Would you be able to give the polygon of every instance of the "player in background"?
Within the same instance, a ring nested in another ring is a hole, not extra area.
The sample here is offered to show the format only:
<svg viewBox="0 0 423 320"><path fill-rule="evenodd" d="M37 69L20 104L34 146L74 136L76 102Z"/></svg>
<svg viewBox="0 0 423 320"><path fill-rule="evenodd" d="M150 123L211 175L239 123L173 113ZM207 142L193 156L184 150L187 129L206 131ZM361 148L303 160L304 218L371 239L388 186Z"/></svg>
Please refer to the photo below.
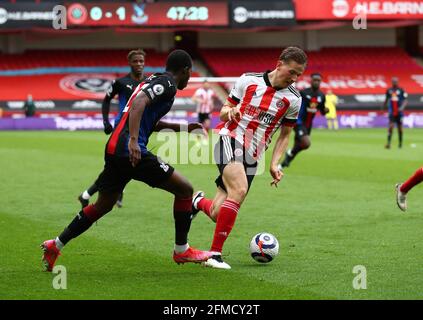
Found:
<svg viewBox="0 0 423 320"><path fill-rule="evenodd" d="M408 95L403 89L398 86L398 78L393 76L392 80L392 84L391 88L387 89L385 101L383 107L384 110L388 105L389 122L387 143L385 146L386 149L390 149L391 145L391 140L393 131L395 124L397 125L399 141L398 147L401 148L403 140L403 128L402 124L403 112L407 104L407 99Z"/></svg>
<svg viewBox="0 0 423 320"><path fill-rule="evenodd" d="M28 94L27 99L24 104L24 108L23 106L24 112L26 117L32 117L35 115L36 109L35 102L34 104L33 98L31 94Z"/></svg>
<svg viewBox="0 0 423 320"><path fill-rule="evenodd" d="M192 99L197 105L198 122L202 124L208 134L206 136L200 135L196 138L198 138L197 146L201 146L201 144L208 145L208 139L209 141L208 133L210 126L211 121L210 116L213 110L214 103L214 99L217 98L216 94L207 81L204 81L201 87L196 90L192 98Z"/></svg>
<svg viewBox="0 0 423 320"><path fill-rule="evenodd" d="M326 116L327 124L329 130L338 130L339 127L337 117L336 107L338 103L338 97L329 89L326 94L325 99L325 106L328 110L328 113L324 116Z"/></svg>
<svg viewBox="0 0 423 320"><path fill-rule="evenodd" d="M398 207L403 211L406 211L407 209L406 195L413 187L417 185L423 181L423 167L421 167L411 176L403 183L397 183L395 188L396 192L396 199Z"/></svg>
<svg viewBox="0 0 423 320"><path fill-rule="evenodd" d="M323 115L327 114L329 110L325 106L325 94L320 89L322 78L321 74L317 73L313 73L311 76L311 87L305 89L300 92L302 97L302 105L295 129L294 127L295 135L294 147L286 152L284 161L280 164L279 168L282 169L289 166L299 152L308 149L311 145L310 137L312 128L313 120L318 110Z"/></svg>
<svg viewBox="0 0 423 320"><path fill-rule="evenodd" d="M220 112L220 119L224 122L218 126L220 138L214 149L214 157L220 174L216 180L217 191L213 200L205 198L204 192L198 190L193 199L193 215L197 214L200 209L216 223L211 249L213 256L204 263L205 266L224 269L230 269L229 265L222 260L222 252L223 246L233 227L241 205L247 194L257 169L257 162L270 144L272 135L280 128L280 134L274 148L270 165L271 185L277 186L278 182L282 179L283 174L278 168L278 162L288 146L290 133L296 122L301 104L301 95L292 85L304 71L308 58L302 49L295 47L287 47L281 54L274 70L261 73L246 73L239 78L230 93Z"/></svg>
<svg viewBox="0 0 423 320"><path fill-rule="evenodd" d="M176 263L201 262L207 260L210 256L209 252L197 250L189 246L187 239L191 224L191 214L193 189L189 181L179 173L170 164L165 163L147 149L149 138L159 120L169 112L173 104L177 90L181 90L186 87L192 71L192 60L188 53L182 50L175 50L169 54L166 63L166 72L152 75L138 86L130 98L122 114L122 118L107 142L105 150L105 165L96 182L99 190L98 198L96 202L83 208L61 234L53 240L44 241L41 246L44 252L42 259L47 271L51 271L63 247L72 239L77 237L90 228L93 223L112 210L115 203L127 183L132 179L144 182L152 187L159 188L174 194L173 212L175 224L175 242L173 258ZM182 126L161 122L162 129L168 128L179 132ZM188 125L188 131L202 128L201 123Z"/></svg>
<svg viewBox="0 0 423 320"><path fill-rule="evenodd" d="M119 110L117 117L115 119L115 127L117 126L122 115L122 112L125 107L127 102L135 89L145 78L143 73L144 71L145 59L146 53L141 49L129 51L127 58L130 68L130 73L121 78L114 80L107 92L102 104L102 110L104 130L105 134L109 135L113 131L113 127L109 120L110 104L111 100L118 94ZM89 204L89 199L98 191L98 187L94 182L90 187L80 194L78 198L83 208ZM123 191L116 203L117 207L122 207Z"/></svg>

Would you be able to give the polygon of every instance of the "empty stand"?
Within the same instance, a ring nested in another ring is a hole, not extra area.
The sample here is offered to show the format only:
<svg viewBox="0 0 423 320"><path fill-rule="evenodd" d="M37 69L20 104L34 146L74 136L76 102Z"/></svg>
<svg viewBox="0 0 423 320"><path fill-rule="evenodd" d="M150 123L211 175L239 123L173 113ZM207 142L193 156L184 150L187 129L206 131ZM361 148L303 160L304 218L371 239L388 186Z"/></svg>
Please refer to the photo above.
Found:
<svg viewBox="0 0 423 320"><path fill-rule="evenodd" d="M307 71L309 72L318 71L322 72L340 70L384 70L387 68L396 68L410 70L421 69L418 65L405 51L400 48L392 47L365 48L355 47L349 48L324 48L319 51L315 51L307 52L309 59ZM262 71L273 68L281 52L280 48L274 48L266 49L246 48L244 49L203 49L199 51L201 55L214 74L218 76L238 76L244 72L253 71Z"/></svg>
<svg viewBox="0 0 423 320"><path fill-rule="evenodd" d="M126 49L110 50L106 50L34 50L30 50L20 54L0 54L0 70L10 70L31 69L45 67L86 67L109 66L127 66L126 56L130 49ZM148 62L148 66L163 66L166 60L167 53L159 53L146 49Z"/></svg>

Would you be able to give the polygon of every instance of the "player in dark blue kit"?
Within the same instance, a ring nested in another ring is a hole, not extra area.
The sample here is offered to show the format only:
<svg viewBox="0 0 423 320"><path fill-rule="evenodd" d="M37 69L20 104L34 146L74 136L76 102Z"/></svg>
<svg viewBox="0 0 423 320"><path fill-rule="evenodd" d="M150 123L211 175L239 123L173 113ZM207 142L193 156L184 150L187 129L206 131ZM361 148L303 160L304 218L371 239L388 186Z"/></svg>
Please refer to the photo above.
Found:
<svg viewBox="0 0 423 320"><path fill-rule="evenodd" d="M403 89L398 86L398 78L394 77L392 79L392 87L386 91L386 98L383 107L384 110L388 105L389 120L388 135L387 143L385 146L385 148L389 149L391 145L391 141L393 130L396 123L398 129L399 143L399 148L403 147L402 146L403 138L403 130L402 125L403 111L407 104L407 93Z"/></svg>
<svg viewBox="0 0 423 320"><path fill-rule="evenodd" d="M117 117L115 119L115 128L117 125L122 115L122 112L134 90L145 78L143 74L146 54L141 48L137 50L133 50L129 52L127 57L128 63L131 69L130 73L121 78L115 79L107 92L102 104L102 111L104 128L104 132L108 135L113 131L113 127L109 120L110 104L111 100L118 94L119 110ZM98 191L98 187L95 183L78 196L78 199L84 209L89 203L89 198ZM122 207L123 191L116 203L119 208Z"/></svg>
<svg viewBox="0 0 423 320"><path fill-rule="evenodd" d="M121 120L107 142L105 150L105 165L96 182L99 189L99 195L96 202L83 208L75 218L55 240L46 240L41 246L44 252L43 261L47 271L51 271L58 256L64 245L84 232L96 221L112 210L115 203L126 184L132 179L144 182L152 187L159 188L169 192L175 196L173 211L175 226L175 242L173 258L177 264L189 262L200 263L211 257L211 252L198 250L189 246L187 239L191 224L192 214L192 202L193 188L189 181L179 173L170 165L161 160L147 149L149 138L160 119L168 113L172 106L177 89L181 90L186 87L191 74L192 66L192 60L188 53L182 50L176 50L169 54L166 64L166 72L152 75L143 82L136 88L123 112ZM160 122L162 128L180 129L181 127ZM198 124L192 124L188 126L188 131L203 128Z"/></svg>
<svg viewBox="0 0 423 320"><path fill-rule="evenodd" d="M309 148L311 145L310 137L312 128L313 120L318 110L323 115L329 112L329 109L325 107L325 94L320 89L322 77L319 73L313 73L311 76L311 87L300 91L302 98L302 104L295 129L295 142L293 148L287 151L283 162L278 166L281 170L286 167L288 167L298 153Z"/></svg>

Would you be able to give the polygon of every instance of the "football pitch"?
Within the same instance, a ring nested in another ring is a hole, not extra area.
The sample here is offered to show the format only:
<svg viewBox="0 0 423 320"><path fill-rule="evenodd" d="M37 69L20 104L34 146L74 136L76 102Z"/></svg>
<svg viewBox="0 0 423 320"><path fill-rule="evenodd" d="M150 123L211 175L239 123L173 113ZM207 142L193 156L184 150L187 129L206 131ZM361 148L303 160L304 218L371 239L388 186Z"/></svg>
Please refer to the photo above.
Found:
<svg viewBox="0 0 423 320"><path fill-rule="evenodd" d="M104 145L107 138L102 132L0 132L0 234L0 299L254 299L423 299L423 200L423 185L412 190L408 197L409 210L404 214L395 205L394 183L404 180L423 164L423 130L406 129L403 149L396 149L397 135L394 131L392 150L385 150L386 129L350 129L337 132L313 130L311 149L300 154L287 170L278 188L271 188L268 170L256 177L224 249L225 261L231 265L231 270L208 269L195 264L176 265L172 259L174 228L171 195L135 181L130 182L125 190L123 209L115 208L84 234L67 245L56 263L66 268L66 289L56 290L52 284L56 274L42 272L40 242L57 236L81 209L76 197L93 182L102 169ZM251 237L262 230L274 234L280 242L280 254L270 264L259 264L250 257L248 247ZM217 171L215 165L174 164L192 183L195 189L204 190L208 196L214 196ZM201 211L192 224L189 240L192 246L202 249L209 249L215 226ZM356 276L361 276L361 289L354 289L353 282ZM160 144L155 134L149 145L157 149ZM352 273L355 266L362 266L359 273ZM265 160L270 161L271 146Z"/></svg>

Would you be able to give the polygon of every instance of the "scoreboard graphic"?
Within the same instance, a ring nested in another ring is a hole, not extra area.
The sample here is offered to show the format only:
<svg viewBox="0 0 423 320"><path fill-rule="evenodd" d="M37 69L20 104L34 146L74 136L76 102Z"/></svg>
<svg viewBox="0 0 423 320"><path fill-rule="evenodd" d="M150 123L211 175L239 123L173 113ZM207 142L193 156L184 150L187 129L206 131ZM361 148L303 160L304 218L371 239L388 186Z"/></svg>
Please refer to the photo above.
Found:
<svg viewBox="0 0 423 320"><path fill-rule="evenodd" d="M181 26L228 26L229 22L227 4L223 2L203 2L194 4L186 2L174 2L170 3L67 3L67 18L69 26L151 26L158 27Z"/></svg>

